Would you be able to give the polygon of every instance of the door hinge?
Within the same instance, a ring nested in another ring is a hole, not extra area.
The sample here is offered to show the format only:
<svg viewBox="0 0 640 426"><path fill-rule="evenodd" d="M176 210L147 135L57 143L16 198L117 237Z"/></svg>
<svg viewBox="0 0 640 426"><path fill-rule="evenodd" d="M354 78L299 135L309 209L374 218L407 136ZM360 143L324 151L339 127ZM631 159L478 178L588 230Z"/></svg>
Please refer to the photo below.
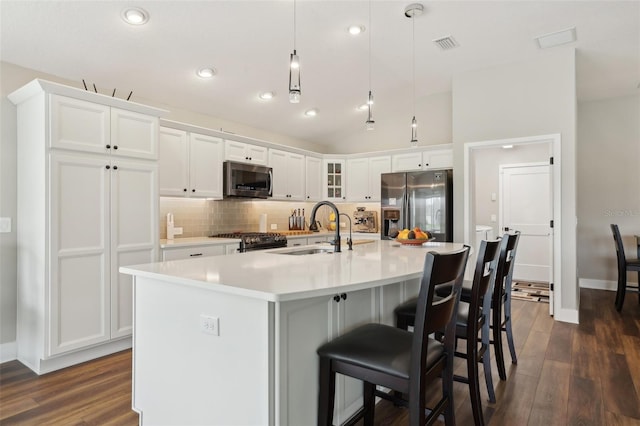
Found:
<svg viewBox="0 0 640 426"><path fill-rule="evenodd" d="M554 220L550 220L550 228L554 228Z"/></svg>
<svg viewBox="0 0 640 426"><path fill-rule="evenodd" d="M553 165L554 163L554 157L550 157L549 162L550 165Z"/></svg>
<svg viewBox="0 0 640 426"><path fill-rule="evenodd" d="M554 289L554 285L553 283L549 283L549 291L552 291L553 293Z"/></svg>

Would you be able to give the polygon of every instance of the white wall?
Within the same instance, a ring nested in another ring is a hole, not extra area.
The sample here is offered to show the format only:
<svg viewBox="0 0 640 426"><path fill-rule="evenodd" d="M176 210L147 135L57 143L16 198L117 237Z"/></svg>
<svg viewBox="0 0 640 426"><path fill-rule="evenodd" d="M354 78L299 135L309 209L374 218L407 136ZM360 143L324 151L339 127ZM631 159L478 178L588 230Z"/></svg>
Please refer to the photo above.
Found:
<svg viewBox="0 0 640 426"><path fill-rule="evenodd" d="M580 103L578 107L578 225L577 241L578 245L578 275L581 280L604 281L617 281L617 273L615 249L610 224L618 224L625 243L625 250L628 257L636 257L636 244L634 236L640 234L640 95ZM637 274L629 274L628 281L637 281Z"/></svg>
<svg viewBox="0 0 640 426"><path fill-rule="evenodd" d="M337 135L333 135L328 142L327 152L339 154L346 154L396 149L410 148L411 132L410 124L413 116L411 100L408 98L406 105L384 105L383 99L375 99L374 110L375 130L369 131L365 130L366 112L363 112L361 122L354 128ZM452 143L452 116L451 93L447 92L416 99L416 118L418 122L418 145L423 146Z"/></svg>
<svg viewBox="0 0 640 426"><path fill-rule="evenodd" d="M562 248L561 252L563 269L560 298L562 312L555 312L560 316L566 314L577 319L578 293L576 268L576 94L575 48L562 47L540 52L538 60L466 72L453 77L453 106L454 182L464 182L464 143L469 142L561 133L562 186ZM463 209L457 207L454 211L455 240L463 239ZM464 193L462 185L455 185L454 190L454 205L464 206Z"/></svg>

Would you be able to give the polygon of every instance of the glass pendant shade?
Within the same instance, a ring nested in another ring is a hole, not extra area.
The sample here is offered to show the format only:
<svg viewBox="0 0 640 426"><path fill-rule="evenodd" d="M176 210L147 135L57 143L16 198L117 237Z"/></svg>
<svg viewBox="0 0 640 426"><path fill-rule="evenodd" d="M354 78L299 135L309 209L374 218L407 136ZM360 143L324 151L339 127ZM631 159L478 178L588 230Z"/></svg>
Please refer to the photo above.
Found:
<svg viewBox="0 0 640 426"><path fill-rule="evenodd" d="M372 117L372 112L373 98L372 93L373 92L369 91L367 104L368 110L368 118L366 122L366 129L369 130L374 130L375 126L375 122Z"/></svg>
<svg viewBox="0 0 640 426"><path fill-rule="evenodd" d="M417 121L414 115L411 122L411 140L410 142L412 147L417 147L418 142L417 131Z"/></svg>
<svg viewBox="0 0 640 426"><path fill-rule="evenodd" d="M299 58L295 49L290 56L290 63L289 86L289 99L290 103L299 103L301 95L300 77Z"/></svg>

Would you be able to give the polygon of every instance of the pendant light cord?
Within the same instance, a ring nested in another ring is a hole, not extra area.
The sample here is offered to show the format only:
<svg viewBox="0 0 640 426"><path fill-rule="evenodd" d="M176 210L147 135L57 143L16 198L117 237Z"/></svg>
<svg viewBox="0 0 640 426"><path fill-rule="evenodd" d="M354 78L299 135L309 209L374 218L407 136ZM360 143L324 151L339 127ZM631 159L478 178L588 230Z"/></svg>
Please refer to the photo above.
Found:
<svg viewBox="0 0 640 426"><path fill-rule="evenodd" d="M369 0L369 24L368 22L369 28L369 56L369 84L369 91L371 91L371 0Z"/></svg>
<svg viewBox="0 0 640 426"><path fill-rule="evenodd" d="M294 3L293 14L293 36L294 52L296 49L296 0L294 0L293 3Z"/></svg>
<svg viewBox="0 0 640 426"><path fill-rule="evenodd" d="M412 69L413 89L413 114L415 117L415 10L412 15Z"/></svg>

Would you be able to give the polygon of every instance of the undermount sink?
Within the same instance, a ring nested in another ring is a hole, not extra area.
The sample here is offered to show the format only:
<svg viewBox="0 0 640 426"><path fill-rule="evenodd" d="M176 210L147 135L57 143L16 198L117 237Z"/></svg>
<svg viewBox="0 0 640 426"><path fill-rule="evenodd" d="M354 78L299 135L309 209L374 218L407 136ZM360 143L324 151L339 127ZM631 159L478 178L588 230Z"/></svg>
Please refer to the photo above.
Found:
<svg viewBox="0 0 640 426"><path fill-rule="evenodd" d="M291 250L272 252L276 254L293 255L307 255L325 253L329 253L329 254L334 252L334 248L296 248Z"/></svg>

